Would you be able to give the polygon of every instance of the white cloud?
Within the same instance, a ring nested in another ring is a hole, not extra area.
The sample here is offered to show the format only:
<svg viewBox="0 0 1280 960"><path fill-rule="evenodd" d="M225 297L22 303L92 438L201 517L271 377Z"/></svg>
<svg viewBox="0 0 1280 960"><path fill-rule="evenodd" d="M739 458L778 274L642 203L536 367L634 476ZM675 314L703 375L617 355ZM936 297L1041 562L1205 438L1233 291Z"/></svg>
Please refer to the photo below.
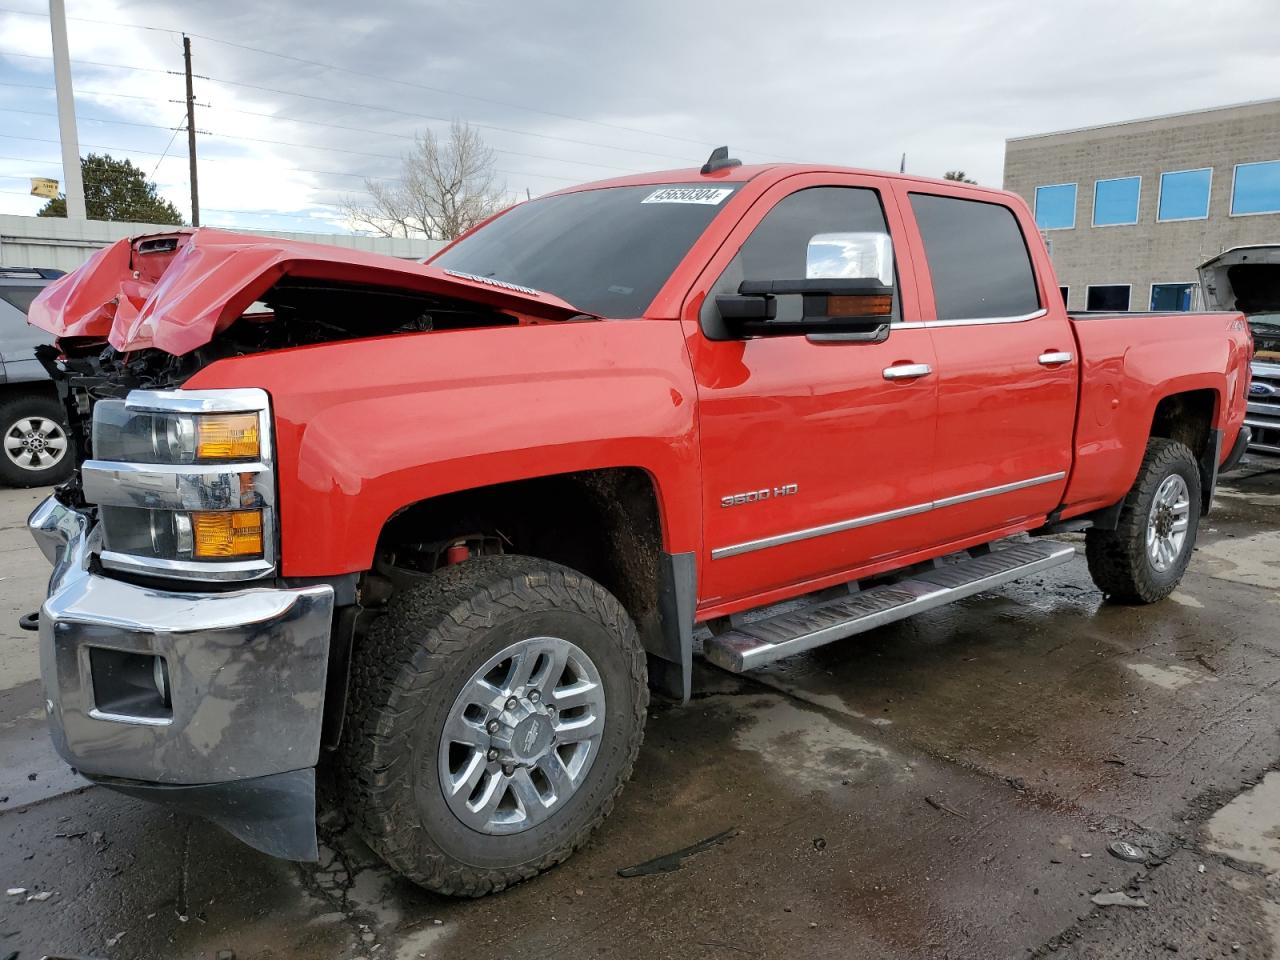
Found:
<svg viewBox="0 0 1280 960"><path fill-rule="evenodd" d="M908 171L930 175L960 167L984 184L1000 184L1005 137L1280 95L1273 63L1280 36L1273 0L1239 0L1228 15L1210 15L1194 0L1127 5L1099 0L1037 4L1016 0L978 0L962 6L938 0L886 4L840 0L742 0L693 4L680 0L587 5L573 0L482 5L454 0L393 0L353 11L347 0L225 0L215 5L136 0L68 0L80 115L170 126L181 116L182 78L167 73L106 70L84 61L127 63L154 71L181 70L180 40L173 33L134 30L123 23L185 28L194 34L196 74L327 99L307 99L211 81L197 80L198 128L221 135L201 137L201 200L209 222L255 223L259 218L213 210L269 210L337 223L333 202L361 188L361 176L395 177L407 137L457 115L481 124L511 191L537 193L618 173L699 163L714 144L727 142L743 160L801 159L894 170L905 151ZM0 50L48 55L47 20L0 14ZM167 131L81 122L81 141L162 151ZM187 203L186 159L167 159L157 169L159 189L185 211ZM48 61L0 58L0 81L50 82ZM0 114L4 127L56 139L53 122ZM0 140L3 155L55 157L58 146ZM52 113L49 96L0 86L0 106L11 106L17 93ZM28 199L0 192L0 210L30 210ZM206 37L277 51L311 63L266 56ZM138 153L134 161L149 172L157 158ZM23 166L0 160L0 176ZM173 149L185 156L185 136L179 133ZM147 99L93 96L92 90Z"/></svg>

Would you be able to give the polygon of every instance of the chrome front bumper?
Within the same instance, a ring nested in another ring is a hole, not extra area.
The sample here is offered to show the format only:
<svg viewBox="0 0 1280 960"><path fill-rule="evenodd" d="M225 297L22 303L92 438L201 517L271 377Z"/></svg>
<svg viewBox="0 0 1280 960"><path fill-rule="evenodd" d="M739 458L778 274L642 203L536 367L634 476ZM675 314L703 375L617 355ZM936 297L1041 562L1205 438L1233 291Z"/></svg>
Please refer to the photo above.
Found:
<svg viewBox="0 0 1280 960"><path fill-rule="evenodd" d="M318 761L334 595L328 584L294 589L255 588L213 593L183 592L136 585L96 574L90 565L99 541L88 516L49 498L32 513L28 527L55 568L39 618L40 660L50 729L58 753L85 776L129 792L169 800L183 796L234 796L241 781L252 796L281 798L280 787L314 814L314 796L297 797L300 782L312 783L311 769ZM168 669L169 716L132 716L98 706L90 651L96 649L162 657ZM264 843L219 815L213 817L244 840L278 855L295 856L297 843ZM250 819L299 818L300 810L245 810Z"/></svg>

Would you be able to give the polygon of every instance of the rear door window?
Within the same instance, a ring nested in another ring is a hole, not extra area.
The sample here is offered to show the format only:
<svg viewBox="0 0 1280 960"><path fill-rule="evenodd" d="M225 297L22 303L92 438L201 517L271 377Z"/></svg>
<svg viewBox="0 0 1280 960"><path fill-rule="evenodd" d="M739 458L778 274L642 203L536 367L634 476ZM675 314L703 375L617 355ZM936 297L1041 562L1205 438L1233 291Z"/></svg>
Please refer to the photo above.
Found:
<svg viewBox="0 0 1280 960"><path fill-rule="evenodd" d="M1013 211L1001 204L928 194L912 193L909 198L923 239L932 284L938 320L971 320L1021 317L1037 312L1041 305L1027 245Z"/></svg>

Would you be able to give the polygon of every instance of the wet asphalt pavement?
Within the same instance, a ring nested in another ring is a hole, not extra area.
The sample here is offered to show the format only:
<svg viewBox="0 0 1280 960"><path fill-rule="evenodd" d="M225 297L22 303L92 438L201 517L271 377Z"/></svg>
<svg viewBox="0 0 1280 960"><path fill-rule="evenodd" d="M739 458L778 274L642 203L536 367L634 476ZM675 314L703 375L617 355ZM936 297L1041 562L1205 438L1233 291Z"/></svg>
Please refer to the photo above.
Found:
<svg viewBox="0 0 1280 960"><path fill-rule="evenodd" d="M782 663L747 679L702 669L697 699L686 708L655 705L634 778L611 817L584 851L548 874L486 900L453 902L393 879L330 814L321 864L295 866L253 852L211 826L84 784L53 757L43 726L32 636L16 630L16 616L36 607L48 569L20 525L39 493L0 491L0 887L26 891L0 897L0 960L57 955L102 958L317 958L662 957L1023 958L1280 957L1280 771L1280 718L1280 463L1254 462L1225 479L1186 580L1171 599L1146 609L1105 605L1080 560L1037 577ZM729 831L668 873L622 879L616 871ZM1118 838L1141 847L1146 863L1122 862L1106 850ZM1092 899L1118 891L1146 906L1097 906Z"/></svg>

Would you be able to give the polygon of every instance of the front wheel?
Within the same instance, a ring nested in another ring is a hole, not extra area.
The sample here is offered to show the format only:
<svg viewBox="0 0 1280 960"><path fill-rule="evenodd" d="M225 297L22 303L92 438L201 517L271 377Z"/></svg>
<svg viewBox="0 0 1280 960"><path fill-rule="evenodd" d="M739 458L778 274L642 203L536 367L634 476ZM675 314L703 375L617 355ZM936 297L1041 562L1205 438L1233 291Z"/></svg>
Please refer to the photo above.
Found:
<svg viewBox="0 0 1280 960"><path fill-rule="evenodd" d="M1201 485L1198 467L1192 451L1182 443L1162 438L1151 438L1136 481L1122 504L1116 530L1088 529L1086 536L1086 555L1092 580L1109 598L1128 603L1152 603L1169 595L1182 579L1195 544L1200 516Z"/></svg>
<svg viewBox="0 0 1280 960"><path fill-rule="evenodd" d="M350 702L340 765L345 801L357 829L389 866L424 887L444 894L477 896L496 891L567 859L604 818L629 776L641 742L648 699L644 652L633 624L619 602L600 585L568 568L527 557L481 557L442 570L421 586L397 595L355 651Z"/></svg>

